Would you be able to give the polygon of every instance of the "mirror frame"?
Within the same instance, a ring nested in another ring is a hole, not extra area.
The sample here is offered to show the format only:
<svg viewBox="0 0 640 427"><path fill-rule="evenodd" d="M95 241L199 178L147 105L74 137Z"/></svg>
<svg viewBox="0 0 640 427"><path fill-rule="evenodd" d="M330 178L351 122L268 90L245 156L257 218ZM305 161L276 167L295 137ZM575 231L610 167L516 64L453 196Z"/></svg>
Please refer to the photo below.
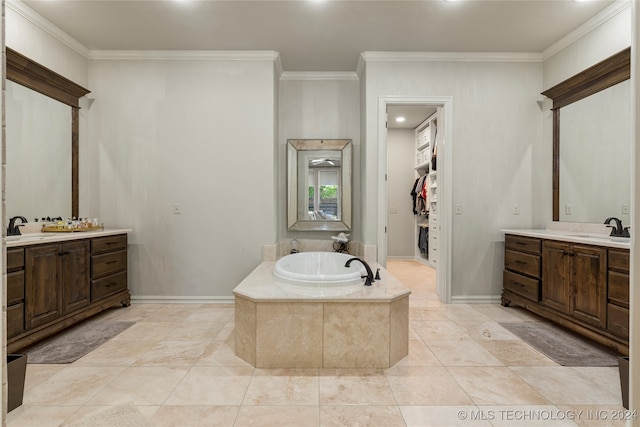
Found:
<svg viewBox="0 0 640 427"><path fill-rule="evenodd" d="M553 221L559 221L560 205L559 201L560 175L560 108L622 82L630 78L630 47L596 64L543 92L541 94L553 100L553 148L552 203Z"/></svg>
<svg viewBox="0 0 640 427"><path fill-rule="evenodd" d="M353 151L351 139L288 139L287 144L287 225L289 230L304 231L346 231L351 230L352 216L352 163ZM319 150L335 150L341 152L341 185L340 200L342 213L340 220L300 220L297 216L298 194L298 151L317 151Z"/></svg>
<svg viewBox="0 0 640 427"><path fill-rule="evenodd" d="M71 107L71 163L72 167L71 186L72 203L71 210L72 216L78 217L79 211L79 99L89 93L90 91L6 46L6 78L16 83L56 100Z"/></svg>

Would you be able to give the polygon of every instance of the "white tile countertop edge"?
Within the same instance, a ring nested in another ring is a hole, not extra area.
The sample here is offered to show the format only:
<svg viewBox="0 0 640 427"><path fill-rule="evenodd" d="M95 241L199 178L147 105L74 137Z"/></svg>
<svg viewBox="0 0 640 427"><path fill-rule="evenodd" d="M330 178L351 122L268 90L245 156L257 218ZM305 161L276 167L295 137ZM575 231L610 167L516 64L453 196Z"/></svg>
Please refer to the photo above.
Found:
<svg viewBox="0 0 640 427"><path fill-rule="evenodd" d="M18 247L36 244L51 243L89 238L101 237L122 234L129 234L133 229L105 229L104 230L77 232L56 232L36 233L26 234L19 236L9 236L4 238L6 243L6 248Z"/></svg>
<svg viewBox="0 0 640 427"><path fill-rule="evenodd" d="M379 267L381 280L376 280L372 286L363 286L360 290L346 295L326 296L313 296L305 295L292 291L293 287L282 282L273 275L274 262L261 262L233 291L234 295L240 296L256 302L266 301L273 302L288 302L292 301L301 302L305 301L310 302L332 301L330 302L349 301L390 302L410 294L410 290L406 287L396 278L379 265L375 264L371 265L373 272Z"/></svg>
<svg viewBox="0 0 640 427"><path fill-rule="evenodd" d="M501 231L506 234L545 239L570 242L624 249L630 249L630 238L616 237L609 236L605 234L598 234L586 232L566 230L556 229L502 229Z"/></svg>

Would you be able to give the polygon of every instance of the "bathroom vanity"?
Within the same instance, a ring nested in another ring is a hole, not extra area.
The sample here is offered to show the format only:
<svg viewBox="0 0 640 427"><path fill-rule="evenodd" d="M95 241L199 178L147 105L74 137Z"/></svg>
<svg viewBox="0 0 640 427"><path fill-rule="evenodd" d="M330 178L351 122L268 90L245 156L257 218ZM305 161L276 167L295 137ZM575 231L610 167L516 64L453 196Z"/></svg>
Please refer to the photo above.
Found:
<svg viewBox="0 0 640 427"><path fill-rule="evenodd" d="M502 302L504 306L520 306L595 341L612 348L627 356L629 351L629 239L564 232L556 230L505 230L505 247Z"/></svg>
<svg viewBox="0 0 640 427"><path fill-rule="evenodd" d="M15 352L115 305L129 306L130 296L127 285L127 234L130 230L118 229L101 231L58 233L41 233L30 235L8 237L6 242L7 250L7 353Z"/></svg>

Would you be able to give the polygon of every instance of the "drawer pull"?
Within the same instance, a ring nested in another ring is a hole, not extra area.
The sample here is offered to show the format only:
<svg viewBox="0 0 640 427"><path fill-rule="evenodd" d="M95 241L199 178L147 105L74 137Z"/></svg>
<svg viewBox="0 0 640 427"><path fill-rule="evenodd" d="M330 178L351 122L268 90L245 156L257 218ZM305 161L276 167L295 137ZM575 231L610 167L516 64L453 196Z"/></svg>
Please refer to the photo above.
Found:
<svg viewBox="0 0 640 427"><path fill-rule="evenodd" d="M118 262L118 260L110 260L112 261L108 261L104 264L111 265L109 264L114 264Z"/></svg>

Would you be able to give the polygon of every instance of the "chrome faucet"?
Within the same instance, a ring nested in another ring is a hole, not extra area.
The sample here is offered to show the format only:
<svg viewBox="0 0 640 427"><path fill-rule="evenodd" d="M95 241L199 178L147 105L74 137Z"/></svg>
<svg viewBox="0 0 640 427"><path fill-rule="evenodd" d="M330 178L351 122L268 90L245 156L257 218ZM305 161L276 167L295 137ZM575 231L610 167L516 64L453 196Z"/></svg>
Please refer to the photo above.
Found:
<svg viewBox="0 0 640 427"><path fill-rule="evenodd" d="M621 220L614 217L610 217L605 220L604 224L605 224L612 229L610 236L619 237L630 237L629 227L623 227ZM610 225L611 221L615 221L615 226Z"/></svg>
<svg viewBox="0 0 640 427"><path fill-rule="evenodd" d="M364 285L367 286L371 286L374 281L374 276L372 271L369 265L363 260L359 258L355 257L354 257L350 259L345 263L345 267L349 268L353 260L358 261L363 264L367 272L367 276L363 276L361 277L366 279Z"/></svg>
<svg viewBox="0 0 640 427"><path fill-rule="evenodd" d="M7 234L8 236L12 236L21 235L21 233L19 227L26 224L27 223L27 219L25 217L21 216L16 216L11 218L7 229ZM17 220L19 219L21 220L21 224L16 224L16 220Z"/></svg>

